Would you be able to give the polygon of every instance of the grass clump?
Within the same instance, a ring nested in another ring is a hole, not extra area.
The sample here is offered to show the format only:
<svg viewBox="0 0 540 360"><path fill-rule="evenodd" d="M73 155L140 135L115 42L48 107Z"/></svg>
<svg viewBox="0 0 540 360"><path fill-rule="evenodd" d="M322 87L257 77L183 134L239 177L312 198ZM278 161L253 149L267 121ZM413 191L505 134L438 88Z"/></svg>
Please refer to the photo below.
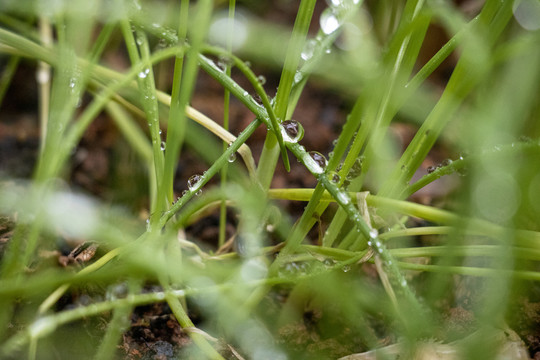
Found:
<svg viewBox="0 0 540 360"><path fill-rule="evenodd" d="M271 5L204 0L80 2L7 2L0 6L0 52L4 66L0 86L0 103L10 111L6 101L18 86L17 71L36 70L38 108L34 110L40 133L36 168L26 181L4 172L0 193L2 252L0 275L0 352L4 358L64 358L73 355L98 359L149 356L226 359L368 358L377 347L380 358L423 358L443 350L456 358L527 358L540 350L519 340L532 332L517 309L531 310L538 301L540 146L539 129L540 26L532 2L472 1L469 11L447 2L413 0L376 2L356 0L328 1L301 0L289 13L291 22L279 25L263 14ZM117 135L109 149L117 160L97 190L84 185L76 169L83 148L103 139L92 135L104 122ZM313 91L341 100L342 123L336 119L337 138L323 148L308 148L324 127L301 109L314 105ZM281 188L296 171L314 186ZM448 36L440 45L428 47L438 29ZM223 109L218 120L203 113L216 105ZM208 95L218 85L221 96L217 101ZM452 69L448 79L438 73L446 65ZM62 243L70 248L63 257L56 255ZM290 202L305 202L305 208L296 211ZM248 119L241 130L237 113ZM76 341L65 342L66 334L74 334ZM213 234L205 240L202 229ZM268 80L258 72L268 70Z"/></svg>

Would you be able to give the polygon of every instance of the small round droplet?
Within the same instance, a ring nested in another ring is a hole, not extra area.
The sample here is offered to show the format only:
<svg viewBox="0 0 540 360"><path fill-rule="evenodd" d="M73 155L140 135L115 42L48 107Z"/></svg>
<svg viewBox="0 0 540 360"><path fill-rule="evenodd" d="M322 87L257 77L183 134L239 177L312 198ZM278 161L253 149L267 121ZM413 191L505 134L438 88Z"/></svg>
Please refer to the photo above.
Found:
<svg viewBox="0 0 540 360"><path fill-rule="evenodd" d="M197 187L198 183L202 180L202 176L197 174L193 175L189 178L187 183L188 187L189 190L192 191Z"/></svg>
<svg viewBox="0 0 540 360"><path fill-rule="evenodd" d="M195 194L196 196L200 196L202 193L202 189L199 189Z"/></svg>
<svg viewBox="0 0 540 360"><path fill-rule="evenodd" d="M309 60L313 55L317 42L316 40L312 39L309 40L305 42L304 48L301 54L301 58L305 61Z"/></svg>
<svg viewBox="0 0 540 360"><path fill-rule="evenodd" d="M452 164L452 160L450 159L445 159L441 164L441 166L447 166L451 164Z"/></svg>
<svg viewBox="0 0 540 360"><path fill-rule="evenodd" d="M350 265L345 265L344 267L343 265L342 271L346 273L350 271L351 269Z"/></svg>
<svg viewBox="0 0 540 360"><path fill-rule="evenodd" d="M302 139L304 135L304 129L302 125L298 121L294 120L288 120L281 123L282 134L284 138L284 140L292 143L296 143Z"/></svg>
<svg viewBox="0 0 540 360"><path fill-rule="evenodd" d="M331 172L328 172L327 176L330 181L337 184L338 183L339 183L341 179L338 173L334 171L329 171Z"/></svg>
<svg viewBox="0 0 540 360"><path fill-rule="evenodd" d="M147 68L143 70L138 74L139 78L143 79L146 78L149 73L150 69L148 68Z"/></svg>
<svg viewBox="0 0 540 360"><path fill-rule="evenodd" d="M310 151L309 154L312 159L317 163L317 165L323 169L326 167L327 163L327 161L325 157L321 153L314 151Z"/></svg>
<svg viewBox="0 0 540 360"><path fill-rule="evenodd" d="M228 161L232 163L233 162L236 160L236 152L234 152L229 156ZM229 142L228 144L228 148L230 148L232 146L233 142Z"/></svg>
<svg viewBox="0 0 540 360"><path fill-rule="evenodd" d="M377 229L371 229L369 232L369 234L370 238L374 239L378 237L379 234Z"/></svg>
<svg viewBox="0 0 540 360"><path fill-rule="evenodd" d="M429 166L428 168L427 166L427 171L429 174L434 172L436 169L436 167L434 166Z"/></svg>
<svg viewBox="0 0 540 360"><path fill-rule="evenodd" d="M266 83L266 79L265 76L261 75L260 74L257 78L257 81L262 85L264 85Z"/></svg>
<svg viewBox="0 0 540 360"><path fill-rule="evenodd" d="M228 67L233 65L234 61L230 58L226 56L220 56L218 60L217 65L221 70L226 70L227 68Z"/></svg>
<svg viewBox="0 0 540 360"><path fill-rule="evenodd" d="M303 77L302 72L300 71L296 71L295 75L294 76L294 82L296 83L300 83L302 81Z"/></svg>
<svg viewBox="0 0 540 360"><path fill-rule="evenodd" d="M328 8L322 12L320 19L320 26L323 33L328 35L332 33L338 29L340 25L340 20L339 20L337 15L333 9L329 8Z"/></svg>
<svg viewBox="0 0 540 360"><path fill-rule="evenodd" d="M334 260L330 258L326 258L325 260L324 258L323 264L328 267L333 266L334 264Z"/></svg>
<svg viewBox="0 0 540 360"><path fill-rule="evenodd" d="M160 147L163 152L166 148L166 142L164 141L161 142L161 147Z"/></svg>

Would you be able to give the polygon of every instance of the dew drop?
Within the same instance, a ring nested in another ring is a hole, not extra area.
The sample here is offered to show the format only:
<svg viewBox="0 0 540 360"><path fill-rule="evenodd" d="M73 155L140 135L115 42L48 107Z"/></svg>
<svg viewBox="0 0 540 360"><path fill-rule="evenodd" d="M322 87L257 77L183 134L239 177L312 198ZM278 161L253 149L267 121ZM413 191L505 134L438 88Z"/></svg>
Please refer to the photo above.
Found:
<svg viewBox="0 0 540 360"><path fill-rule="evenodd" d="M236 159L236 153L234 152L229 156L228 160L230 163L234 162Z"/></svg>
<svg viewBox="0 0 540 360"><path fill-rule="evenodd" d="M281 130L284 140L291 143L296 143L302 139L304 135L304 129L302 125L298 121L294 120L288 120L281 123Z"/></svg>
<svg viewBox="0 0 540 360"><path fill-rule="evenodd" d="M327 163L327 161L325 157L321 153L314 151L310 151L309 154L310 156L321 169L323 169L326 167Z"/></svg>
<svg viewBox="0 0 540 360"><path fill-rule="evenodd" d="M197 187L198 183L202 180L202 176L197 174L195 174L190 177L187 182L188 188L191 192L192 191Z"/></svg>
<svg viewBox="0 0 540 360"><path fill-rule="evenodd" d="M434 166L429 166L428 168L427 166L427 171L429 174L433 173L436 169L436 167Z"/></svg>
<svg viewBox="0 0 540 360"><path fill-rule="evenodd" d="M344 5L343 4L344 0L327 0L328 5L332 6L336 6L336 7Z"/></svg>
<svg viewBox="0 0 540 360"><path fill-rule="evenodd" d="M150 69L148 68L146 68L143 70L138 74L139 78L143 79L147 77L149 73Z"/></svg>
<svg viewBox="0 0 540 360"><path fill-rule="evenodd" d="M338 173L334 171L329 171L331 172L328 172L327 176L330 181L336 184L339 183L340 179L341 179Z"/></svg>
<svg viewBox="0 0 540 360"><path fill-rule="evenodd" d="M166 142L164 141L161 142L161 147L160 147L163 152L166 148Z"/></svg>
<svg viewBox="0 0 540 360"><path fill-rule="evenodd" d="M313 39L309 39L311 40L306 41L304 48L301 54L301 58L305 61L309 60L313 55L316 45L317 41Z"/></svg>
<svg viewBox="0 0 540 360"><path fill-rule="evenodd" d="M258 105L263 105L263 103L262 99L259 94L256 93L252 96L255 101Z"/></svg>
<svg viewBox="0 0 540 360"><path fill-rule="evenodd" d="M303 77L302 73L300 71L296 71L295 75L294 76L294 82L297 83L301 82Z"/></svg>
<svg viewBox="0 0 540 360"><path fill-rule="evenodd" d="M324 258L323 264L328 267L333 266L334 264L334 260L330 258L326 258L325 260Z"/></svg>
<svg viewBox="0 0 540 360"><path fill-rule="evenodd" d="M345 205L349 204L350 200L350 199L347 193L345 192L340 191L337 195L337 199L343 203Z"/></svg>
<svg viewBox="0 0 540 360"><path fill-rule="evenodd" d="M441 164L441 166L450 166L448 165L452 164L452 160L451 159L448 159L444 160Z"/></svg>
<svg viewBox="0 0 540 360"><path fill-rule="evenodd" d="M351 269L350 265L345 265L344 267L343 265L342 271L346 273L350 271Z"/></svg>
<svg viewBox="0 0 540 360"><path fill-rule="evenodd" d="M379 234L377 229L371 229L369 232L369 234L370 238L375 239L377 238Z"/></svg>
<svg viewBox="0 0 540 360"><path fill-rule="evenodd" d="M195 194L196 196L200 196L202 193L202 189L199 189Z"/></svg>
<svg viewBox="0 0 540 360"><path fill-rule="evenodd" d="M266 77L262 75L260 75L257 77L257 81L262 85L264 85L266 82Z"/></svg>
<svg viewBox="0 0 540 360"><path fill-rule="evenodd" d="M249 68L251 68L251 62L249 61L245 61L244 64Z"/></svg>
<svg viewBox="0 0 540 360"><path fill-rule="evenodd" d="M327 35L332 33L338 29L340 25L340 22L334 10L330 8L326 8L322 13L320 18L320 22L321 30Z"/></svg>

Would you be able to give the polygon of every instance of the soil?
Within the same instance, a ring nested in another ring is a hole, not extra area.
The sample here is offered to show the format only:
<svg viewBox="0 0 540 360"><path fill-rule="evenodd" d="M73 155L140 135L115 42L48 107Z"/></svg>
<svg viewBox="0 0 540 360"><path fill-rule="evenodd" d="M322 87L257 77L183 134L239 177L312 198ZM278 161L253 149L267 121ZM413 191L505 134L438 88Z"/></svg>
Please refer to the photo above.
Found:
<svg viewBox="0 0 540 360"><path fill-rule="evenodd" d="M120 134L108 118L103 115L92 123L73 155L68 177L70 185L107 201L115 201L142 215L141 220L146 216L147 202L144 170L133 161ZM22 61L0 110L0 178L30 178L35 164L40 141L35 80L35 63ZM333 359L366 350L366 345L359 342L354 329L340 326L340 313L336 309L305 307L302 318L287 322L275 330L275 337L280 344L287 344L291 352L298 354L298 358L320 357ZM178 356L189 359L190 338L180 327L166 304L155 304L136 308L132 314L130 328L124 333L118 356L129 359L172 359ZM302 143L306 148L328 154L332 149L332 141L336 139L351 103L347 97L325 88L309 85L303 94L294 115L307 130ZM531 296L518 299L509 310L508 322L526 344L532 358L540 360L540 299ZM210 77L201 72L192 103L193 107L214 119L220 119L223 107L223 89ZM464 334L476 321L471 305L478 294L463 294L457 306L446 303L441 304L445 327L458 336ZM291 170L288 174L280 163L272 183L272 187L315 187L316 181L297 161L291 161ZM190 176L205 170L206 166L194 151L185 148L178 167L175 191L180 194ZM188 236L215 248L218 219L217 214L213 214L187 229ZM261 4L257 10L271 20L292 24L296 7L285 1L276 1L273 8L265 8ZM397 341L394 335L385 331L386 325L374 315L367 322L366 332L382 346L389 345ZM231 132L236 135L253 119L252 115L234 98L231 104ZM290 294L291 288L277 287L264 300L268 318L278 313ZM265 89L273 96L280 77L273 69L257 67L254 63L255 72L266 76ZM417 201L429 203L443 199L448 190L443 186L434 186L417 197ZM400 124L392 129L405 148L415 131L415 126ZM87 296L94 298L95 294L74 291L62 299L63 308L84 302ZM248 142L256 160L260 153L266 131L262 126ZM437 147L423 165L422 172L429 166L438 164L449 155L444 148ZM13 222L2 217L0 224L0 251L10 238ZM370 264L357 271L362 273L368 283L378 281L375 269ZM305 204L290 201L286 206L290 214L299 216ZM234 345L220 342L223 352L228 358L236 359ZM189 315L196 325L203 322L204 316L192 305ZM58 248L58 259L68 259L74 247ZM330 334L322 331L328 323L340 331ZM443 70L431 81L444 81L446 74ZM320 230L315 227L310 234L315 243ZM235 223L230 223L228 234L233 234ZM235 75L240 84L245 85L240 76ZM442 40L429 46L438 47ZM137 179L128 182L122 179ZM342 274L347 278L354 275ZM102 320L109 320L105 314ZM322 11L319 5L316 12Z"/></svg>

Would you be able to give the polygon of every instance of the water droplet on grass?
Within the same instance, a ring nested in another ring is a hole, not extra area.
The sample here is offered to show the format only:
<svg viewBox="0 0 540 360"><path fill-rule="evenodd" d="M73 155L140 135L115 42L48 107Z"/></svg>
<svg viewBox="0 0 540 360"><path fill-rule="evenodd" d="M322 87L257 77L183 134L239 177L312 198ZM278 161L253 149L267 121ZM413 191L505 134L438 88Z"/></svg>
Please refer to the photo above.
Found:
<svg viewBox="0 0 540 360"><path fill-rule="evenodd" d="M299 71L298 70L295 74L294 78L294 82L297 83L301 82L303 78L303 76L301 72Z"/></svg>
<svg viewBox="0 0 540 360"><path fill-rule="evenodd" d="M377 238L379 234L377 229L371 229L369 233L370 238L375 239Z"/></svg>
<svg viewBox="0 0 540 360"><path fill-rule="evenodd" d="M316 47L317 41L313 39L311 39L305 42L304 48L301 54L301 58L305 61L309 60L313 55L315 47Z"/></svg>
<svg viewBox="0 0 540 360"><path fill-rule="evenodd" d="M350 203L350 199L347 193L345 192L340 191L337 195L337 199L343 203L344 205L348 205Z"/></svg>
<svg viewBox="0 0 540 360"><path fill-rule="evenodd" d="M323 169L326 167L327 163L327 161L325 157L320 153L316 151L310 151L309 154L310 156L321 169Z"/></svg>
<svg viewBox="0 0 540 360"><path fill-rule="evenodd" d="M427 171L429 174L434 172L436 169L436 167L434 166L428 166L427 169Z"/></svg>
<svg viewBox="0 0 540 360"><path fill-rule="evenodd" d="M260 74L257 78L257 81L262 85L264 85L266 83L266 79L265 76L261 75Z"/></svg>
<svg viewBox="0 0 540 360"><path fill-rule="evenodd" d="M331 172L328 172L327 176L330 181L337 184L340 180L341 179L338 173L334 171L329 171Z"/></svg>
<svg viewBox="0 0 540 360"><path fill-rule="evenodd" d="M149 73L150 69L148 68L146 68L143 70L138 74L139 78L143 79L147 77Z"/></svg>
<svg viewBox="0 0 540 360"><path fill-rule="evenodd" d="M188 188L191 191L195 190L198 185L198 183L202 180L202 176L197 174L195 174L190 177L187 182Z"/></svg>
<svg viewBox="0 0 540 360"><path fill-rule="evenodd" d="M445 159L441 164L441 166L448 166L452 164L452 160L450 159Z"/></svg>
<svg viewBox="0 0 540 360"><path fill-rule="evenodd" d="M294 120L288 120L281 123L281 130L284 140L291 143L296 143L302 139L304 135L304 129L302 125L298 121Z"/></svg>
<svg viewBox="0 0 540 360"><path fill-rule="evenodd" d="M166 142L164 141L161 142L161 147L160 147L163 152L166 148Z"/></svg>
<svg viewBox="0 0 540 360"><path fill-rule="evenodd" d="M321 29L325 34L330 34L337 30L340 26L340 22L334 10L330 8L326 8L321 15L320 19L320 23Z"/></svg>
<svg viewBox="0 0 540 360"><path fill-rule="evenodd" d="M233 162L236 160L236 152L234 152L229 156L228 161L232 163ZM231 147L233 143L231 142L228 143L228 148L230 148Z"/></svg>
<svg viewBox="0 0 540 360"><path fill-rule="evenodd" d="M334 260L330 258L326 258L325 260L324 258L323 264L328 267L333 266L335 262L334 261Z"/></svg>

